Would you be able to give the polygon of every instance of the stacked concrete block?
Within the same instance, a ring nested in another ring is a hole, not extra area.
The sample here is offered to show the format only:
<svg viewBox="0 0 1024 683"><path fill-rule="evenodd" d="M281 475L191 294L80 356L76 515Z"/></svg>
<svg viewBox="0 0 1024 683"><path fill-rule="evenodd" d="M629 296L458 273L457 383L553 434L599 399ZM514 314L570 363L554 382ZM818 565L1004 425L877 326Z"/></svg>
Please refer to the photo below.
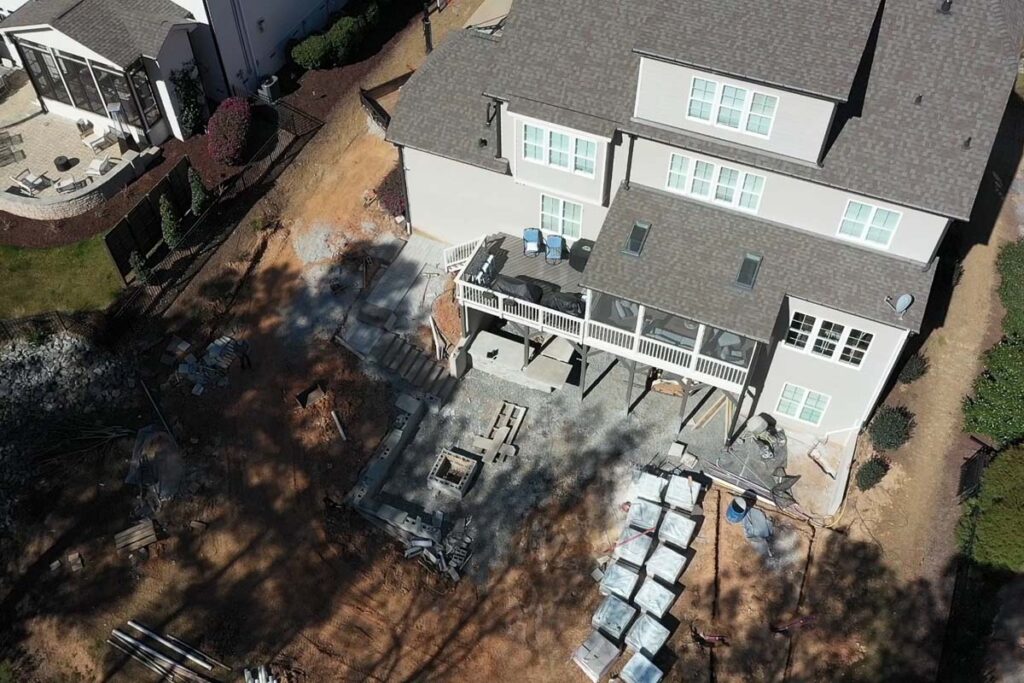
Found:
<svg viewBox="0 0 1024 683"><path fill-rule="evenodd" d="M648 576L634 598L634 603L646 612L660 619L670 610L677 597L676 593L665 586L652 576Z"/></svg>
<svg viewBox="0 0 1024 683"><path fill-rule="evenodd" d="M620 673L620 679L625 683L660 683L664 675L658 667L643 654L638 652L633 656Z"/></svg>
<svg viewBox="0 0 1024 683"><path fill-rule="evenodd" d="M637 609L617 596L609 595L599 606L592 619L592 626L605 634L617 642L622 639L637 613Z"/></svg>
<svg viewBox="0 0 1024 683"><path fill-rule="evenodd" d="M636 620L628 632L625 640L627 647L636 652L640 652L652 658L657 654L667 641L671 632L655 618L649 614L644 613Z"/></svg>
<svg viewBox="0 0 1024 683"><path fill-rule="evenodd" d="M622 562L616 562L610 566L603 576L600 586L601 595L616 595L627 601L631 599L640 579L639 573Z"/></svg>
<svg viewBox="0 0 1024 683"><path fill-rule="evenodd" d="M647 562L646 567L647 574L654 576L670 585L676 583L685 568L687 561L687 557L681 553L664 544L659 544Z"/></svg>
<svg viewBox="0 0 1024 683"><path fill-rule="evenodd" d="M621 652L620 648L612 641L595 629L573 654L573 660L590 680L596 683L608 674Z"/></svg>

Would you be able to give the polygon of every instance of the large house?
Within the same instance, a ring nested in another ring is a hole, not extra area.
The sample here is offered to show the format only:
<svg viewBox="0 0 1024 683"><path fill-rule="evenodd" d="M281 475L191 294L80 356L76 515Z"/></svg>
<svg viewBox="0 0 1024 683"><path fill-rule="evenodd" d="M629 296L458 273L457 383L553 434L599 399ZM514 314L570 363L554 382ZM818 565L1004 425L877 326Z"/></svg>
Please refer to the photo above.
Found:
<svg viewBox="0 0 1024 683"><path fill-rule="evenodd" d="M264 79L285 65L289 43L323 26L331 13L345 5L345 0L124 0L7 0L0 5L0 34L4 38L0 57L27 70L43 110L73 120L85 119L101 129L114 128L139 143L158 144L170 137L183 138L178 119L180 105L170 80L173 71L195 68L208 100L215 103L230 95L252 95Z"/></svg>
<svg viewBox="0 0 1024 683"><path fill-rule="evenodd" d="M494 31L464 30L445 42L407 84L387 136L401 151L411 225L461 247L450 251L461 270L456 294L467 315L474 311L570 339L585 356L594 348L728 394L744 417L764 413L792 435L843 446L848 458L858 432L869 419L911 336L921 330L943 238L970 215L1017 72L1024 15L1021 0L780 0L765 3L740 0L515 0L509 18ZM498 253L514 277L524 228L536 228L593 250L579 273L558 277L562 291L581 291L586 308L579 317L480 284L480 262Z"/></svg>

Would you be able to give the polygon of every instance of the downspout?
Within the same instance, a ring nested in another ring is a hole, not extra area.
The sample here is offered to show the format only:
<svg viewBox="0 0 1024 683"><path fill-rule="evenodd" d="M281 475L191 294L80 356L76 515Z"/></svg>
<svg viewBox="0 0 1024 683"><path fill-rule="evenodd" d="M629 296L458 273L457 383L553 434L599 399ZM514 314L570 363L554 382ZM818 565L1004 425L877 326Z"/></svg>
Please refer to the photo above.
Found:
<svg viewBox="0 0 1024 683"><path fill-rule="evenodd" d="M411 211L409 199L407 177L407 171L404 158L404 146L400 145L396 145L398 149L400 167L403 172L402 178L403 182L402 188L406 223L407 234L411 235L413 227L411 217Z"/></svg>
<svg viewBox="0 0 1024 683"><path fill-rule="evenodd" d="M493 101L495 108L496 127L495 128L496 132L495 159L502 159L502 125L501 121L502 117L502 105L501 101L495 98Z"/></svg>
<svg viewBox="0 0 1024 683"><path fill-rule="evenodd" d="M629 137L629 143L627 157L627 165L624 182L624 186L627 191L630 187L632 163L633 162L634 148L636 137L634 134L627 134Z"/></svg>

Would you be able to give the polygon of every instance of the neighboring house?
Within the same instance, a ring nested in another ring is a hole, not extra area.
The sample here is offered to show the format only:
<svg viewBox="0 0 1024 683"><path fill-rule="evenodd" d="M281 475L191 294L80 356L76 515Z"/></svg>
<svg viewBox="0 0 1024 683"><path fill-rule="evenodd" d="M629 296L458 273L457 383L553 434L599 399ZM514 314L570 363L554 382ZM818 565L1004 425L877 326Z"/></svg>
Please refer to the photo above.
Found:
<svg viewBox="0 0 1024 683"><path fill-rule="evenodd" d="M790 433L843 444L848 451L877 403L910 336L921 329L943 237L969 218L1017 71L1024 11L1019 0L888 0L747 2L743 0L516 0L504 27L492 35L467 29L447 40L406 85L387 137L400 149L411 225L453 243L469 242L461 260L484 234L535 228L573 240L596 241L579 281L588 305L582 322L524 303L507 305L468 281L458 283L462 306L567 337L584 349L600 349L726 392L749 413L768 413Z"/></svg>
<svg viewBox="0 0 1024 683"><path fill-rule="evenodd" d="M14 12L0 24L0 31L18 61L26 70L44 111L73 120L88 119L97 130L115 129L128 135L139 144L159 144L171 136L181 137L177 116L178 104L169 80L172 72L188 64L194 57L188 33L197 27L183 8L168 0L33 0Z"/></svg>
<svg viewBox="0 0 1024 683"><path fill-rule="evenodd" d="M324 27L330 16L346 4L348 0L174 0L188 9L195 20L204 25L193 33L194 46L207 92L216 101L230 95L249 95L255 92L263 79L281 69L290 58L289 51L290 43Z"/></svg>
<svg viewBox="0 0 1024 683"><path fill-rule="evenodd" d="M17 0L0 0L0 10L13 10L0 24L5 52L0 55L27 69L45 110L72 119L84 118L108 127L119 126L109 107L120 105L120 123L136 141L158 144L171 136L182 138L176 112L179 108L169 79L172 72L195 63L208 99L215 103L230 95L253 95L264 78L280 69L288 58L288 43L324 26L330 14L344 6L346 0L61 0L31 0L23 5Z"/></svg>

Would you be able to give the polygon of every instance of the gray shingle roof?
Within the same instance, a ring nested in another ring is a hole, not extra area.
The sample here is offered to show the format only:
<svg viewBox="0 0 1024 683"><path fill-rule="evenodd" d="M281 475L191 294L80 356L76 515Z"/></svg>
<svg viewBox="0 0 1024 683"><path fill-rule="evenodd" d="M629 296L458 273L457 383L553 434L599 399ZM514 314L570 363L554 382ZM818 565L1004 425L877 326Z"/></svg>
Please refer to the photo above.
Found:
<svg viewBox="0 0 1024 683"><path fill-rule="evenodd" d="M508 172L508 163L495 158L496 125L486 126L488 100L483 95L494 69L498 45L495 38L470 30L455 32L436 49L434 53L402 88L402 94L387 133L387 139L391 142L501 172ZM481 137L489 140L486 148L479 145Z"/></svg>
<svg viewBox="0 0 1024 683"><path fill-rule="evenodd" d="M142 55L156 58L172 26L189 22L189 14L185 9L168 0L32 0L13 13L0 24L0 30L6 31L31 26L48 25L122 67L128 67Z"/></svg>
<svg viewBox="0 0 1024 683"><path fill-rule="evenodd" d="M911 331L919 331L936 265L924 271L919 265L838 241L806 233L655 190L635 186L619 188L582 277L581 285L764 341L770 339L783 298L789 295ZM747 252L764 256L754 289L747 290L734 285L742 259ZM626 238L636 220L647 220L653 225L639 258L623 253ZM900 321L884 299L904 293L911 293L916 301Z"/></svg>
<svg viewBox="0 0 1024 683"><path fill-rule="evenodd" d="M686 0L684 12L658 12L641 30L634 46L638 51L701 68L843 101L847 99L878 8L878 0L773 0L769 1L731 0ZM779 30L789 26L794 30Z"/></svg>

